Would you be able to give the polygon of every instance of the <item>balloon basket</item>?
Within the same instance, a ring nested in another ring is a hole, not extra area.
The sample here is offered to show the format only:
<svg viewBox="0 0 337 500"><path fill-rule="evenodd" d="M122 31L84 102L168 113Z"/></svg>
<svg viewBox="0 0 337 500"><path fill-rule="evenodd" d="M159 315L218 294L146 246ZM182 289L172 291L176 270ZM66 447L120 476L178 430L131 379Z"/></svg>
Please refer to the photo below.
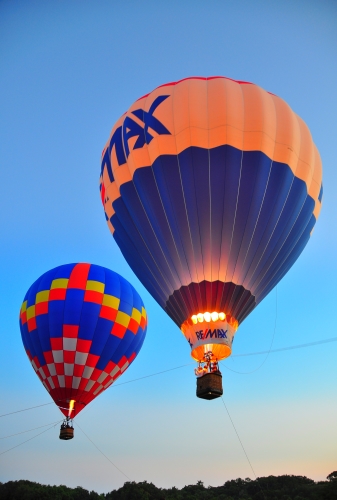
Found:
<svg viewBox="0 0 337 500"><path fill-rule="evenodd" d="M59 439L64 440L66 440L73 439L74 435L74 429L68 418L61 424Z"/></svg>
<svg viewBox="0 0 337 500"><path fill-rule="evenodd" d="M197 378L197 384L196 393L197 397L202 399L211 400L222 396L223 392L222 383L222 374L218 371L219 372L209 373Z"/></svg>

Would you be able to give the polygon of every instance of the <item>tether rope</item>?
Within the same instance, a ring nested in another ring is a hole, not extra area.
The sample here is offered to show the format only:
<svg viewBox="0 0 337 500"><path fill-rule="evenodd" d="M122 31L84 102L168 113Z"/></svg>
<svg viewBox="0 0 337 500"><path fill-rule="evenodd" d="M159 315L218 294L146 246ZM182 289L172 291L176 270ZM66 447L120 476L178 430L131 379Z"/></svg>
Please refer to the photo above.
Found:
<svg viewBox="0 0 337 500"><path fill-rule="evenodd" d="M76 424L77 426L86 437L94 446L114 467L130 481L132 480L108 458L98 447L83 430L79 425L77 421Z"/></svg>
<svg viewBox="0 0 337 500"><path fill-rule="evenodd" d="M57 423L60 423L62 421L59 421L55 424L53 425L47 429L26 440L17 445L10 448L0 453L0 456L14 449L34 439L40 435L50 430L57 425Z"/></svg>
<svg viewBox="0 0 337 500"><path fill-rule="evenodd" d="M254 470L252 465L250 461L246 451L240 438L236 428L228 410L228 409L222 396L221 395L221 399L223 404L225 408L232 425L244 453L251 469L255 478L256 481L257 479L257 477ZM264 491L262 489L260 484L258 482L261 491L265 499Z"/></svg>
<svg viewBox="0 0 337 500"><path fill-rule="evenodd" d="M284 351L309 347L337 341L337 337L333 337L331 338L325 339L318 341L302 344L280 348L275 349L271 349L267 351L262 351L249 353L237 354L232 354L231 357L239 357L260 355L265 354L282 352ZM140 377L124 382L118 384L114 384L109 387L113 387L112 388L127 384L138 381L143 379L152 377L182 368L187 366L194 365L195 361L182 365L158 372ZM44 406L55 404L53 401L48 403L27 408L4 414L0 415L0 418L3 417L37 408ZM238 372L229 368L225 365L221 365L228 370L237 373L241 374L247 372Z"/></svg>

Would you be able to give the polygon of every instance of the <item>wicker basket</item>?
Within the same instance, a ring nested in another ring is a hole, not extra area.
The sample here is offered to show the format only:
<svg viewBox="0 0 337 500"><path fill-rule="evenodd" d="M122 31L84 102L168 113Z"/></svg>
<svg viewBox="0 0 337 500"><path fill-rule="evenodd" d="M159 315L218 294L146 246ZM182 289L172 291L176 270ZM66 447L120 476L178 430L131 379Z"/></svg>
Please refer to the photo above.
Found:
<svg viewBox="0 0 337 500"><path fill-rule="evenodd" d="M74 429L71 427L60 428L60 433L59 438L63 440L68 440L73 438L74 436Z"/></svg>
<svg viewBox="0 0 337 500"><path fill-rule="evenodd" d="M223 395L222 382L222 376L220 372L216 372L212 373L207 373L201 377L197 378L197 384L196 395L200 398L209 400L214 399L219 397Z"/></svg>

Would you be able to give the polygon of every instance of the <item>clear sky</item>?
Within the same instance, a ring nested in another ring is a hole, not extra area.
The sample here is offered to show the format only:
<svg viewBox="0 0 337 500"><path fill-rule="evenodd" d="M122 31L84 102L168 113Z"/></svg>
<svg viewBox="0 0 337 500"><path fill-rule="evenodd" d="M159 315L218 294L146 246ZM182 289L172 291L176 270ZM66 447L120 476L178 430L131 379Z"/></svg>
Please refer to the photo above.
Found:
<svg viewBox="0 0 337 500"><path fill-rule="evenodd" d="M108 458L132 480L153 482L158 486L182 486L201 480L207 485L222 485L227 479L254 477L220 398L209 403L195 398L195 380L188 345L179 330L146 291L125 262L106 225L99 195L100 154L114 123L135 100L161 84L191 76L223 75L234 79L250 81L285 99L309 126L323 161L324 200L322 212L308 246L289 273L238 329L233 355L269 350L276 322L273 349L337 337L336 303L337 253L336 141L337 135L337 3L332 0L245 0L171 1L4 0L0 2L0 90L1 124L0 177L1 249L0 415L49 402L49 396L32 369L22 345L18 321L19 309L28 287L44 272L63 263L87 261L118 271L133 284L143 298L149 317L148 336L136 361L122 377L78 416L78 424ZM322 480L337 467L336 341L311 347L256 356L234 357L223 363L224 400L257 476L295 474ZM47 484L65 484L105 492L121 486L126 480L76 427L74 441L59 441L57 427L0 456L0 481L27 479ZM54 404L1 418L0 438L57 421L62 416ZM0 441L0 453L45 430L41 429ZM118 384L186 364L183 368L123 385Z"/></svg>

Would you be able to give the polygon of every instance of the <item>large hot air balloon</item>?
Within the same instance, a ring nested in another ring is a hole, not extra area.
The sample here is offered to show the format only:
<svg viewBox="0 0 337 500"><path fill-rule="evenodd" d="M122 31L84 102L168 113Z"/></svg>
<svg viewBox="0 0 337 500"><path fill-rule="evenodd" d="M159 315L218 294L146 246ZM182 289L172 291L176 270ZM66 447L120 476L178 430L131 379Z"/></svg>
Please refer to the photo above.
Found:
<svg viewBox="0 0 337 500"><path fill-rule="evenodd" d="M69 439L73 437L73 428L70 420L76 415L89 403L112 384L128 367L136 357L142 346L146 334L147 318L142 300L132 285L118 274L100 266L84 263L61 265L45 273L31 286L25 296L20 313L20 326L24 347L35 371L54 401L66 418L61 427L60 439Z"/></svg>
<svg viewBox="0 0 337 500"><path fill-rule="evenodd" d="M320 156L306 125L282 99L253 84L221 77L203 78L194 77L164 85L136 101L114 126L102 155L100 187L107 223L126 260L143 284L182 331L191 347L191 355L200 365L197 371L197 395L209 400L222 394L221 376L217 363L231 354L233 338L238 326L275 286L295 262L309 240L320 211L322 199L322 172Z"/></svg>

